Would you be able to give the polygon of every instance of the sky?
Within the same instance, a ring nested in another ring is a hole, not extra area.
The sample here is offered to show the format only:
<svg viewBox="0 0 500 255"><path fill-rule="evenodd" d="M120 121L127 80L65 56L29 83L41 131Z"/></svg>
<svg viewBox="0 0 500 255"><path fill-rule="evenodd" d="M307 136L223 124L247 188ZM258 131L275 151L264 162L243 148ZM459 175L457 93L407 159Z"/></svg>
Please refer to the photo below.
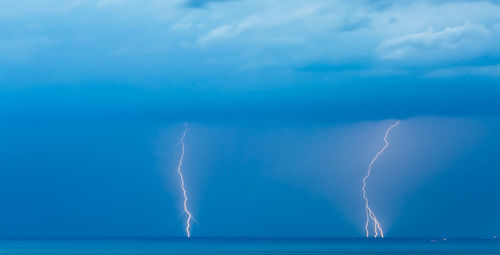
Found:
<svg viewBox="0 0 500 255"><path fill-rule="evenodd" d="M255 0L141 0L19 0L0 1L0 237L100 237L183 236L185 218L175 169L179 155L178 140L187 121L185 176L195 221L192 236L325 236L363 236L364 210L360 187L369 161L383 145L384 130L398 119L402 122L390 135L391 145L377 163L367 189L387 237L436 236L487 237L500 233L499 199L500 86L500 1L401 1L291 0L286 2Z"/></svg>

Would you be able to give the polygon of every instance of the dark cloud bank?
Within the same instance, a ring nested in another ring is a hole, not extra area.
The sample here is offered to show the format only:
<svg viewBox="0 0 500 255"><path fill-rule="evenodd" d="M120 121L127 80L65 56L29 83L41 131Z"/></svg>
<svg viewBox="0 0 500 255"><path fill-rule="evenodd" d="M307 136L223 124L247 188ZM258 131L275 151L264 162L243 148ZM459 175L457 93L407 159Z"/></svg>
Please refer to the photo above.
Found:
<svg viewBox="0 0 500 255"><path fill-rule="evenodd" d="M94 119L113 120L121 120L208 121L244 119L260 121L265 120L346 122L365 120L377 120L391 118L405 118L425 115L448 116L475 116L500 114L500 90L494 81L476 79L472 82L465 79L454 81L407 79L376 79L372 78L364 81L359 80L350 84L319 85L315 84L240 92L211 89L195 89L181 88L101 85L80 87L56 86L3 91L0 96L4 106L0 111L3 120L24 121L39 120L90 120Z"/></svg>

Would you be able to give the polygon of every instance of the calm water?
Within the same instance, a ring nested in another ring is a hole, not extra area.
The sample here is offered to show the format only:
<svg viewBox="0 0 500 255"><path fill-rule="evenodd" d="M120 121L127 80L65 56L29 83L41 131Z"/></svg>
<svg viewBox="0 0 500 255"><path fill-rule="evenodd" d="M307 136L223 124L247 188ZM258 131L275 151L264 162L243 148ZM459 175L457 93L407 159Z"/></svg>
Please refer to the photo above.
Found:
<svg viewBox="0 0 500 255"><path fill-rule="evenodd" d="M143 255L156 254L242 254L248 255L255 254L388 254L396 255L401 254L500 254L500 240L462 239L458 240L410 239L391 239L377 240L355 239L193 239L189 240L179 239L165 239L163 240L109 240L91 241L87 240L73 241L69 240L49 241L0 241L0 254L52 254L56 255L77 254L91 254L95 255L106 254L139 254Z"/></svg>

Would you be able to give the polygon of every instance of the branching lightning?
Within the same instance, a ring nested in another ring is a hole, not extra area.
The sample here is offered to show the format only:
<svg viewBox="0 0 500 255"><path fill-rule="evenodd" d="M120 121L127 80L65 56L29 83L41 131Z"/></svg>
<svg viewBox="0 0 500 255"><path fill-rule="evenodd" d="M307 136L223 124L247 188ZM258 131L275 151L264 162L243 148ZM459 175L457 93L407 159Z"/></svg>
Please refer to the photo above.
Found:
<svg viewBox="0 0 500 255"><path fill-rule="evenodd" d="M190 231L190 224L192 217L192 215L188 209L187 204L188 199L183 176L182 171L181 172L185 151L185 146L184 141L186 136L187 130L187 124L185 124L185 126L184 131L180 140L181 148L181 155L179 161L179 163L177 169L178 174L180 178L181 184L181 188L183 193L184 201L183 203L184 211L187 215L188 216L186 222L186 234L188 238L189 238L191 234Z"/></svg>
<svg viewBox="0 0 500 255"><path fill-rule="evenodd" d="M374 236L375 238L379 236L379 234L381 238L385 237L380 223L372 209L369 205L368 197L367 196L366 187L367 183L366 182L370 175L372 170L372 167L374 163L382 153L386 150L389 145L389 143L387 139L390 131L395 127L399 125L400 121L399 120L392 125L386 130L384 138L385 144L381 150L377 152L375 156L371 161L368 168L367 174L363 177L362 181L363 185L362 186L363 198L365 202L366 216L366 222L365 227L366 237L369 237L370 233L369 229L370 221L373 221L374 231Z"/></svg>

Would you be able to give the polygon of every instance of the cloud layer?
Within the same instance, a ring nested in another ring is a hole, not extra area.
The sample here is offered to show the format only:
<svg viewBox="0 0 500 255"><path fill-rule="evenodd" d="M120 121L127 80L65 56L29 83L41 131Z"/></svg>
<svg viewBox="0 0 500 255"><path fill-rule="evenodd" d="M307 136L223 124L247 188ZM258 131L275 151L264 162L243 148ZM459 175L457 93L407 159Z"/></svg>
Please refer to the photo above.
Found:
<svg viewBox="0 0 500 255"><path fill-rule="evenodd" d="M292 102L297 100L306 105L317 103L313 98L331 98L330 104L359 102L362 97L367 105L375 105L379 101L367 95L375 85L387 84L391 91L379 91L389 98L407 98L408 91L412 91L413 105L404 104L408 108L427 108L420 101L439 101L430 95L437 92L444 101L463 97L480 91L479 99L498 97L498 89L493 85L499 81L498 63L500 59L500 7L497 1L415 1L402 3L390 1L288 1L286 5L276 1L253 0L229 1L140 1L120 0L60 1L33 1L29 4L12 1L2 1L0 7L0 63L0 81L6 89L59 85L84 86L101 84L159 89L163 94L172 91L190 100L205 92L220 96L217 102L244 102L261 102L273 106L271 96L279 92L278 96ZM108 97L128 97L115 90L110 90ZM459 89L450 89L450 84L461 84ZM337 95L346 95L350 97L339 99ZM478 98L466 98L471 103ZM423 110L419 114L430 113Z"/></svg>

